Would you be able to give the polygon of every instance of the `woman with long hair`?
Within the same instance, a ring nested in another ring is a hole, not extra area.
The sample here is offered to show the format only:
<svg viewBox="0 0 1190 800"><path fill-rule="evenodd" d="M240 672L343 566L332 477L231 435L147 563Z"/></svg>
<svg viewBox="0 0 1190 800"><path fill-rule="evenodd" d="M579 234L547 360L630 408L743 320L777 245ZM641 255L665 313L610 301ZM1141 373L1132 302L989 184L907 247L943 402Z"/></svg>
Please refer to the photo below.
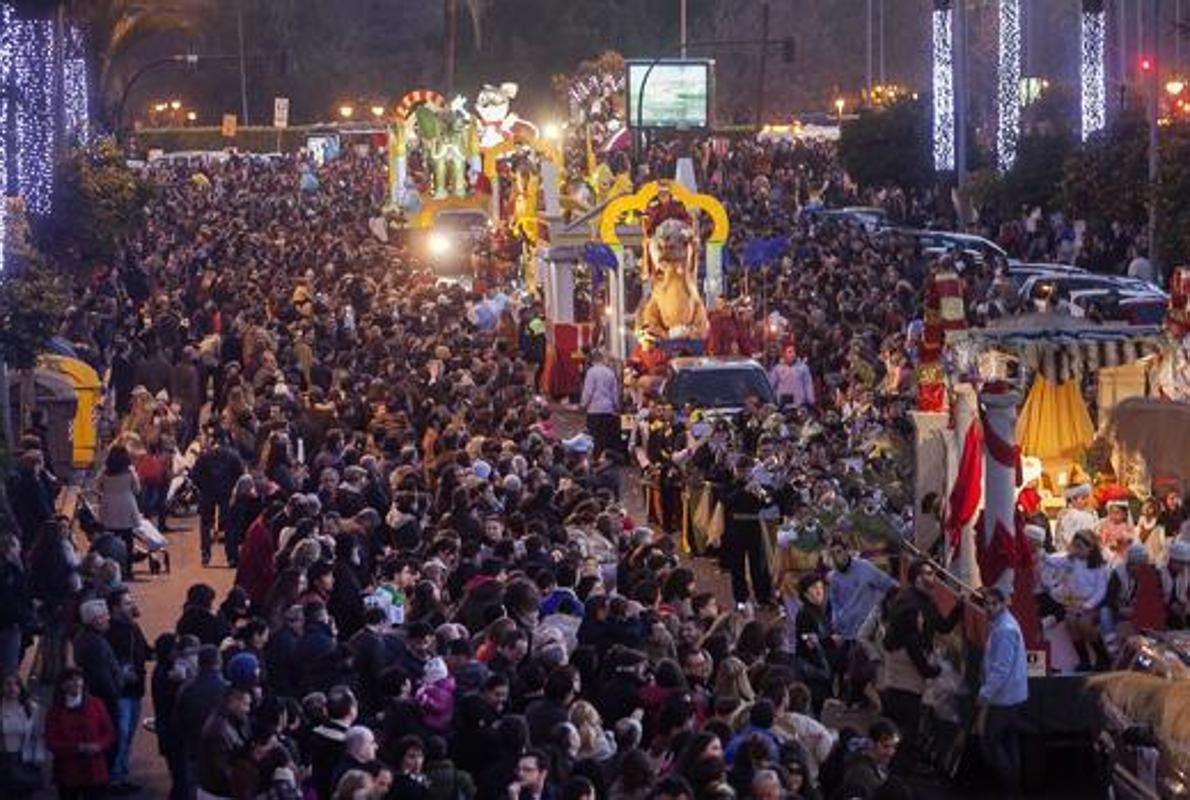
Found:
<svg viewBox="0 0 1190 800"><path fill-rule="evenodd" d="M1089 671L1092 667L1091 654L1094 653L1097 668L1107 668L1111 660L1102 639L1099 627L1099 610L1106 598L1109 576L1109 571L1102 552L1097 534L1090 530L1077 531L1072 539L1062 568L1056 597L1066 608L1065 624L1079 659L1078 671Z"/></svg>
<svg viewBox="0 0 1190 800"><path fill-rule="evenodd" d="M616 752L616 743L614 735L603 728L601 716L593 704L585 700L577 700L570 706L569 721L576 728L579 738L579 746L576 758L581 761L589 759L599 763L607 762Z"/></svg>
<svg viewBox="0 0 1190 800"><path fill-rule="evenodd" d="M0 534L0 675L16 671L21 660L23 632L31 620L31 600L21 553L20 539L13 533Z"/></svg>
<svg viewBox="0 0 1190 800"><path fill-rule="evenodd" d="M46 759L44 736L44 719L40 709L30 696L19 675L15 671L5 674L0 692L0 791L5 797L20 798L28 796L41 787L40 766Z"/></svg>
<svg viewBox="0 0 1190 800"><path fill-rule="evenodd" d="M233 490L229 506L229 513L224 528L226 554L229 568L238 568L240 544L243 540L249 526L264 508L264 501L258 492L256 480L252 475L245 474L238 478Z"/></svg>
<svg viewBox="0 0 1190 800"><path fill-rule="evenodd" d="M126 552L122 566L125 575L131 578L132 570L133 534L141 518L137 500L140 484L132 465L130 454L125 446L117 444L110 448L106 457L103 471L96 485L100 496L99 520L104 529L120 539L124 544Z"/></svg>
<svg viewBox="0 0 1190 800"><path fill-rule="evenodd" d="M303 569L291 567L281 571L265 598L261 608L261 614L267 621L271 631L277 631L284 623L284 616L288 609L299 601L297 600L305 590L305 578Z"/></svg>

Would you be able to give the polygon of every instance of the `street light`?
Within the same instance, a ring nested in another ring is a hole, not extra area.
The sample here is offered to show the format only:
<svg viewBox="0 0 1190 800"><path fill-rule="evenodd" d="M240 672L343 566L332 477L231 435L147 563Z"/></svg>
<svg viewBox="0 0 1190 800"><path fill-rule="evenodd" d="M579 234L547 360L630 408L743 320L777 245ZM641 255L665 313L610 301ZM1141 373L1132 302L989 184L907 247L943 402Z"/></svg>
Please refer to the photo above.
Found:
<svg viewBox="0 0 1190 800"><path fill-rule="evenodd" d="M546 139L552 141L559 141L562 137L562 128L557 122L547 122L543 128L543 134Z"/></svg>
<svg viewBox="0 0 1190 800"><path fill-rule="evenodd" d="M180 100L174 100L169 103L170 108L174 111L181 110L182 104Z"/></svg>
<svg viewBox="0 0 1190 800"><path fill-rule="evenodd" d="M378 119L384 116L385 110L384 106L380 105L373 105L370 110L374 117L378 118Z"/></svg>
<svg viewBox="0 0 1190 800"><path fill-rule="evenodd" d="M839 122L841 123L841 121L845 106L845 101L843 97L838 97L834 102L834 104Z"/></svg>
<svg viewBox="0 0 1190 800"><path fill-rule="evenodd" d="M197 115L195 111L189 111L186 115L186 119L190 122L195 122L197 119Z"/></svg>
<svg viewBox="0 0 1190 800"><path fill-rule="evenodd" d="M354 107L348 104L345 104L339 107L339 114L342 118L346 120L351 118L354 113Z"/></svg>
<svg viewBox="0 0 1190 800"><path fill-rule="evenodd" d="M1165 84L1165 88L1168 94L1172 96L1176 96L1182 93L1186 86L1185 82L1183 80L1175 78L1170 80Z"/></svg>

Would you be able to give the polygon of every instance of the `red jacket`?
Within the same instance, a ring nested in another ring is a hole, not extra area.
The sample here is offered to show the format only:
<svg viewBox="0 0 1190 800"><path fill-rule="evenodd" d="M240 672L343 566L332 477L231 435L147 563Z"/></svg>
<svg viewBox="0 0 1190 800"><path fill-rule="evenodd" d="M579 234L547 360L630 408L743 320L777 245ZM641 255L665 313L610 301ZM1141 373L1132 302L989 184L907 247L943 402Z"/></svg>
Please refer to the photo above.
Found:
<svg viewBox="0 0 1190 800"><path fill-rule="evenodd" d="M269 527L263 513L249 524L240 549L240 557L235 583L247 592L253 604L257 606L262 605L276 577L274 561L275 547Z"/></svg>
<svg viewBox="0 0 1190 800"><path fill-rule="evenodd" d="M106 753L115 743L116 736L114 727L104 704L96 697L86 694L81 707L72 710L56 702L48 713L46 723L46 744L53 756L55 782L60 786L69 788L102 786L107 784L109 777ZM89 743L99 745L99 752L91 754L80 753L78 746Z"/></svg>

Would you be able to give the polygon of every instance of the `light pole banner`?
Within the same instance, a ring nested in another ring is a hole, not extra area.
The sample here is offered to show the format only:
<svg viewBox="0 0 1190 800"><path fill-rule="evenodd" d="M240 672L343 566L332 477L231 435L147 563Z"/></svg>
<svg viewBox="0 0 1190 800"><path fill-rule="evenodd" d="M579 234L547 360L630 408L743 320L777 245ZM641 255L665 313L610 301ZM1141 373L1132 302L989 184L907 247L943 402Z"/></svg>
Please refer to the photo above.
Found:
<svg viewBox="0 0 1190 800"><path fill-rule="evenodd" d="M281 129L287 128L289 117L289 98L285 97L276 97L274 100L274 127Z"/></svg>

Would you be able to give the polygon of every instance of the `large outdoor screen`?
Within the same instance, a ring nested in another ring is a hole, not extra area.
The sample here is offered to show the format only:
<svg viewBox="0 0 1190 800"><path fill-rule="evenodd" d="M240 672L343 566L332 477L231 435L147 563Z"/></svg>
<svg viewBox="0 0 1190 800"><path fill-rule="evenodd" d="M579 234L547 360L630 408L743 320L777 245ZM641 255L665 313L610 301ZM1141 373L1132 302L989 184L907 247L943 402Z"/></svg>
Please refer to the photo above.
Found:
<svg viewBox="0 0 1190 800"><path fill-rule="evenodd" d="M692 129L710 127L714 62L709 60L689 60L645 61L628 61L628 95L627 106L630 127Z"/></svg>

